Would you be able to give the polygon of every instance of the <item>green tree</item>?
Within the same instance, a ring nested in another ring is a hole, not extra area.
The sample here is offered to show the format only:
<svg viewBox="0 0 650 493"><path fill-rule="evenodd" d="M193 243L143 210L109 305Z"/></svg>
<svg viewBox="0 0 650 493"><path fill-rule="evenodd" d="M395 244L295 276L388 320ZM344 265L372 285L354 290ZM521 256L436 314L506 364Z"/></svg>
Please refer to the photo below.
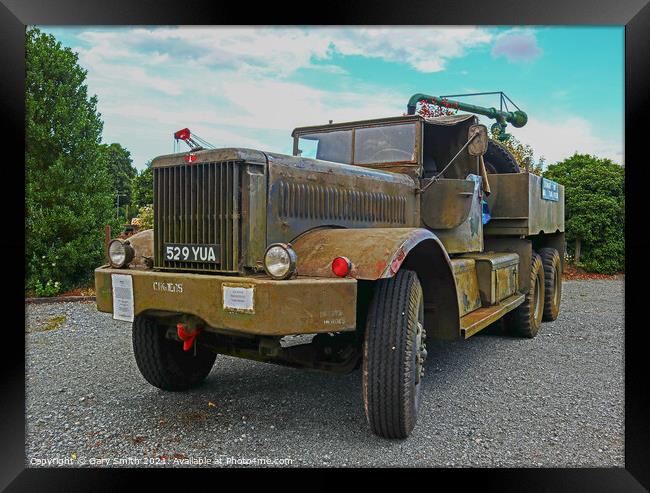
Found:
<svg viewBox="0 0 650 493"><path fill-rule="evenodd" d="M131 198L133 206L137 208L153 204L153 171L151 167L151 163L150 161L146 163L145 169L140 172L132 181L132 187Z"/></svg>
<svg viewBox="0 0 650 493"><path fill-rule="evenodd" d="M137 169L133 166L130 152L117 143L109 144L102 144L102 150L112 180L113 190L116 197L119 192L119 204L123 206L127 206L131 204L132 186L132 181L137 175Z"/></svg>
<svg viewBox="0 0 650 493"><path fill-rule="evenodd" d="M93 269L102 262L104 256L103 239L103 226L108 223L114 226L113 189L105 158L100 146L103 123L98 113L96 96L88 97L85 72L79 65L77 55L68 48L64 48L53 36L44 34L38 28L29 28L26 33L26 146L25 153L26 177L26 289L31 292L51 294L67 289L92 278Z"/></svg>
<svg viewBox="0 0 650 493"><path fill-rule="evenodd" d="M611 274L624 269L624 168L608 159L603 159L590 155L577 153L563 161L549 166L543 175L565 186L565 225L567 242L575 262L589 271Z"/></svg>

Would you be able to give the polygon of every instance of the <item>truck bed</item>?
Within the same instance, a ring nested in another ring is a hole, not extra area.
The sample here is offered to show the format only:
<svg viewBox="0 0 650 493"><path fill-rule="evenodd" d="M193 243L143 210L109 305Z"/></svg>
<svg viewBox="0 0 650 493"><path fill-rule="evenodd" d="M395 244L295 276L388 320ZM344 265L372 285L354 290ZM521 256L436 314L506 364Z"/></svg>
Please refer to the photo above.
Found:
<svg viewBox="0 0 650 493"><path fill-rule="evenodd" d="M523 173L515 174L488 174L491 193L487 200L489 208L491 219L484 227L484 235L489 236L536 235L540 233L555 233L564 231L564 187L552 181L533 174Z"/></svg>

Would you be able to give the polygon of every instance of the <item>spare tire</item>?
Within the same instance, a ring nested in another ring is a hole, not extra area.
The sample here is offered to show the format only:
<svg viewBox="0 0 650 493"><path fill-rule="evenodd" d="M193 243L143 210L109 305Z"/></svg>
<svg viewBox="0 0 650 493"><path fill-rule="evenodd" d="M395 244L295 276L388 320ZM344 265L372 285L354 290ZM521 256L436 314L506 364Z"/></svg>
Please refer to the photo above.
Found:
<svg viewBox="0 0 650 493"><path fill-rule="evenodd" d="M490 174L513 173L519 173L520 169L515 158L505 147L494 140L490 139L488 142L488 147L486 152L483 156L487 172Z"/></svg>

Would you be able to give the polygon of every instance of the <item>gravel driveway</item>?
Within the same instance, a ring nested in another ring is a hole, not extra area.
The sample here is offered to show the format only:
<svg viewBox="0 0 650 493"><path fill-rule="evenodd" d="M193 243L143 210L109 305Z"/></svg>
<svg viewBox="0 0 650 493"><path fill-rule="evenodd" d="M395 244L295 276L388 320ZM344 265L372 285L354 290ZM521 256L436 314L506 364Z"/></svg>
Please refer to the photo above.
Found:
<svg viewBox="0 0 650 493"><path fill-rule="evenodd" d="M139 374L132 354L130 325L97 312L93 303L26 305L27 465L69 466L88 465L175 465L250 464L358 466L624 466L623 281L570 281L564 283L562 312L556 322L544 324L536 340L524 340L488 334L453 343L437 343L430 347L422 406L417 426L407 441L387 441L370 434L363 412L359 371L345 376L325 375L222 356L203 386L185 393L165 393L149 385Z"/></svg>

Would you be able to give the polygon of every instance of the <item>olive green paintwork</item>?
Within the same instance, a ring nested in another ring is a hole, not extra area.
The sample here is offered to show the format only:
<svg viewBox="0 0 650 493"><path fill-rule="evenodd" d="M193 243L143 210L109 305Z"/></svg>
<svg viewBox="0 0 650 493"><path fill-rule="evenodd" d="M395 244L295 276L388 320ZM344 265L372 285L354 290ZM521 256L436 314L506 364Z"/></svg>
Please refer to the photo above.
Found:
<svg viewBox="0 0 650 493"><path fill-rule="evenodd" d="M464 202L469 201L469 211L465 219L457 227L446 229L434 229L433 231L443 244L446 250L450 254L456 254L468 252L480 252L483 248L483 226L482 221L481 186L480 181L476 181L462 180L472 185L471 191L463 191L453 196L448 196L447 200L450 202ZM446 209L445 204L437 204L440 209Z"/></svg>
<svg viewBox="0 0 650 493"><path fill-rule="evenodd" d="M97 307L99 311L111 313L113 309L111 274L132 274L135 315L149 311L173 312L196 316L205 322L207 330L272 336L280 336L304 333L333 332L354 330L356 323L356 305L352 300L356 300L357 280L349 278L326 279L304 277L281 281L272 280L265 276L243 278L202 274L161 272L137 269L113 269L105 266L95 270L95 280ZM253 313L223 309L223 285L254 288Z"/></svg>
<svg viewBox="0 0 650 493"><path fill-rule="evenodd" d="M290 242L306 231L319 227L370 228L402 228L419 226L419 200L416 181L405 175L362 167L305 158L268 153L267 243Z"/></svg>

